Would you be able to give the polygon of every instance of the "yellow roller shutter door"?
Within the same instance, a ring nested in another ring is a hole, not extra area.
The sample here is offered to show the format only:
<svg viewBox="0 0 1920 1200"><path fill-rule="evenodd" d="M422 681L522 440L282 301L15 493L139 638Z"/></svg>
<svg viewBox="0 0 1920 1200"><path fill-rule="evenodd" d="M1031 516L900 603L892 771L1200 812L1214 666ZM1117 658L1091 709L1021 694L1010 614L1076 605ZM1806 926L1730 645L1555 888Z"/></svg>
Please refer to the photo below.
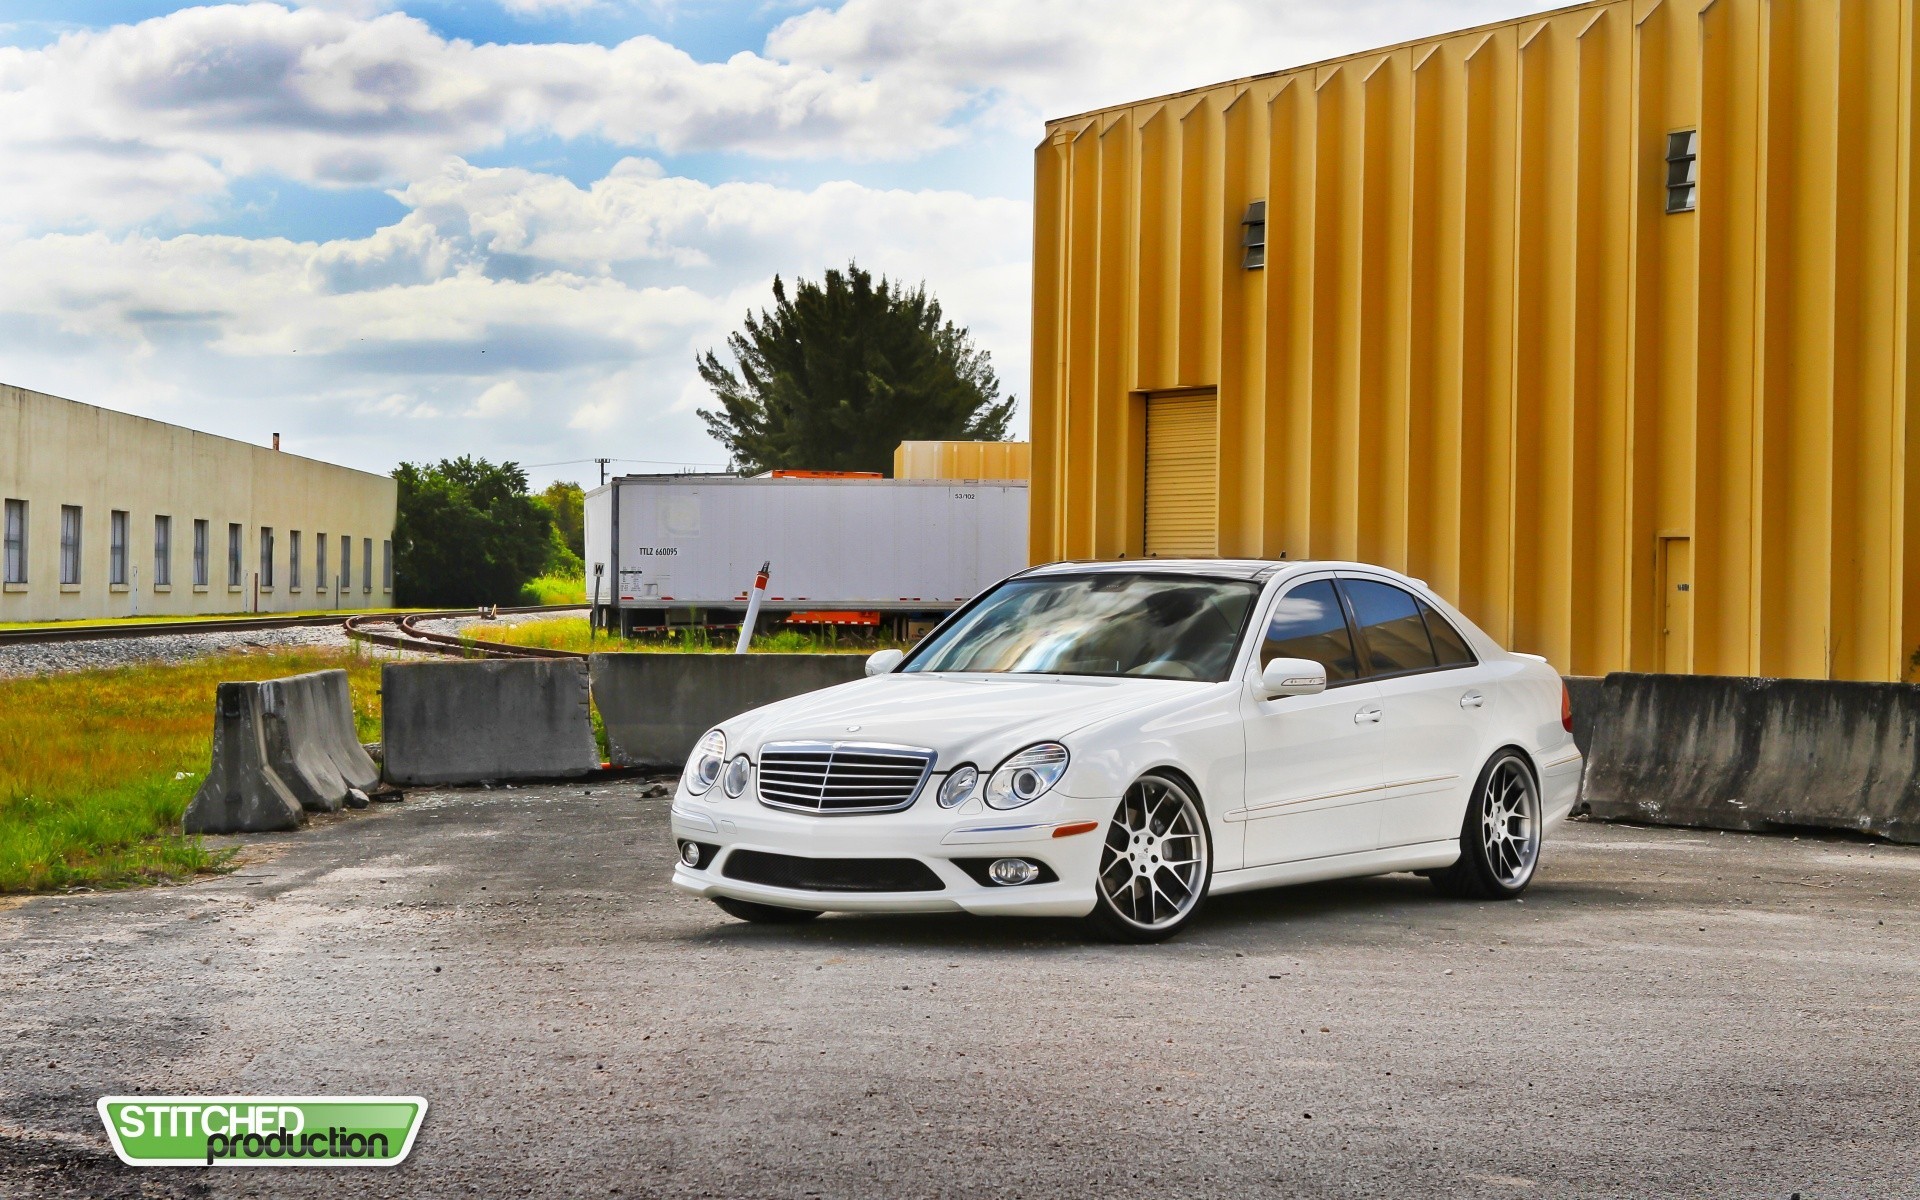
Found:
<svg viewBox="0 0 1920 1200"><path fill-rule="evenodd" d="M1147 402L1145 552L1150 557L1209 557L1218 553L1217 462L1217 397L1215 393L1172 396L1150 396Z"/></svg>

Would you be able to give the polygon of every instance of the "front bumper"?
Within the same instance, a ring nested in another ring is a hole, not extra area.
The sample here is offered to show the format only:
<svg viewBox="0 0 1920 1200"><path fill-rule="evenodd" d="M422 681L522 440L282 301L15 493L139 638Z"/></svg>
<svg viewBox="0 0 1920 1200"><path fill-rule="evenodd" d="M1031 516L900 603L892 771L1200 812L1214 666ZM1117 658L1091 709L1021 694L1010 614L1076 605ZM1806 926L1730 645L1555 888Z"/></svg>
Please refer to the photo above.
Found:
<svg viewBox="0 0 1920 1200"><path fill-rule="evenodd" d="M1053 795L1007 813L985 808L975 800L957 810L939 809L929 787L911 809L892 813L822 816L767 808L749 796L713 801L688 795L682 787L673 802L671 824L676 846L684 839L719 848L701 869L678 863L671 882L680 889L702 897L724 897L797 909L882 913L961 911L982 915L1083 916L1092 911L1103 832L1118 800L1088 801ZM902 892L824 891L773 886L726 876L729 857L739 849L818 859L914 859L930 869L943 885L939 890ZM1016 857L1042 862L1059 878L1050 882L1011 886L982 885L953 860ZM1055 837L1062 825L1097 822L1091 831Z"/></svg>

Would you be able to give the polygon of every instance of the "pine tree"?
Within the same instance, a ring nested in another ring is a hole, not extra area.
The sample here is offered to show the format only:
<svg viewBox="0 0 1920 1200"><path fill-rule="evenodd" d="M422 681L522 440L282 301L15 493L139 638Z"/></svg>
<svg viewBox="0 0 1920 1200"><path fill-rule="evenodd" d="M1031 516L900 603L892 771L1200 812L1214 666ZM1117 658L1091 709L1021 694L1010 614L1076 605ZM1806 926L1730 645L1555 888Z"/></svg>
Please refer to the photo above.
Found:
<svg viewBox="0 0 1920 1200"><path fill-rule="evenodd" d="M713 436L729 450L736 468L746 474L781 468L891 472L894 448L905 439L1005 440L1016 401L1003 397L988 354L974 346L967 330L947 320L923 284L911 290L849 264L845 272L829 268L821 284L800 280L791 299L781 278L774 279L775 308L747 315L744 328L727 339L737 369L722 364L711 349L697 359L698 370L719 401L719 410L698 410Z"/></svg>

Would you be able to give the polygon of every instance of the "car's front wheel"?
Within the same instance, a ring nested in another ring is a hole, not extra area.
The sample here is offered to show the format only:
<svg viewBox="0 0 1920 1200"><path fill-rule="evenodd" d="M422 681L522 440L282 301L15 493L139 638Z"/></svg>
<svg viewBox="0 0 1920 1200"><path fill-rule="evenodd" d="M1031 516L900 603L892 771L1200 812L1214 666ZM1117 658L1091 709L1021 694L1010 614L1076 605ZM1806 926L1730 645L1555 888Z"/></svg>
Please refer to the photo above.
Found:
<svg viewBox="0 0 1920 1200"><path fill-rule="evenodd" d="M1114 941L1144 943L1162 940L1179 931L1198 911L1208 892L1212 873L1210 836L1202 807L1187 785L1168 775L1148 774L1127 790L1107 827L1100 860L1096 906L1088 920L1100 934Z"/></svg>
<svg viewBox="0 0 1920 1200"><path fill-rule="evenodd" d="M1508 748L1495 755L1480 774L1464 819L1460 839L1460 857L1454 865L1431 874L1434 883L1444 894L1473 899L1516 899L1530 884L1538 861L1542 828L1540 792L1529 764L1519 752Z"/></svg>
<svg viewBox="0 0 1920 1200"><path fill-rule="evenodd" d="M796 909L716 896L711 899L723 911L741 920L756 923L779 924L800 924L822 915L818 911Z"/></svg>

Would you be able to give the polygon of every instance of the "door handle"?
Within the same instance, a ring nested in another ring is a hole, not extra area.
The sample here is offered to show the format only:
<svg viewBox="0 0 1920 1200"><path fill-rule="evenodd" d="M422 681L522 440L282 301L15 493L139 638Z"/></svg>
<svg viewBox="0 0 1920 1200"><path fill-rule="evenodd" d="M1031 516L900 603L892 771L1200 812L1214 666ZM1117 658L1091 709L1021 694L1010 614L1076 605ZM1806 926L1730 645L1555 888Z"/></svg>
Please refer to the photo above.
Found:
<svg viewBox="0 0 1920 1200"><path fill-rule="evenodd" d="M1377 707L1372 707L1357 711L1354 716L1355 724L1378 724L1382 720L1383 710Z"/></svg>
<svg viewBox="0 0 1920 1200"><path fill-rule="evenodd" d="M1470 691L1461 697L1459 703L1463 709L1476 709L1484 707L1486 702L1483 694L1478 691Z"/></svg>

